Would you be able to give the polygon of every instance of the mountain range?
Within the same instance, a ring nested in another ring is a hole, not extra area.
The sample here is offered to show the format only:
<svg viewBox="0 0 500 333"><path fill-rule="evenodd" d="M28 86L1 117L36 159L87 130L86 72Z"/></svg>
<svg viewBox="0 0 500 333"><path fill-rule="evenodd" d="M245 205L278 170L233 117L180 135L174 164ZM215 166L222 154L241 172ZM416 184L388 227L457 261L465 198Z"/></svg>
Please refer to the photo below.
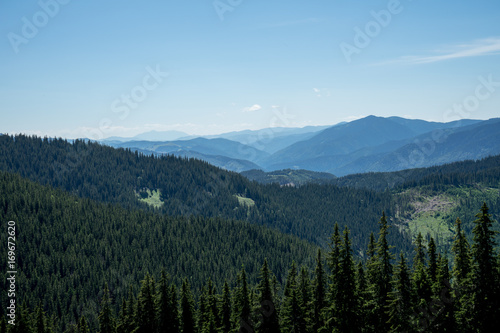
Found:
<svg viewBox="0 0 500 333"><path fill-rule="evenodd" d="M437 165L470 159L479 159L500 153L500 118L485 120L466 119L444 123L396 117L384 117L369 116L347 123L342 123L332 126L312 126L301 128L269 128L256 131L246 131L226 133L217 136L186 138L173 141L157 141L135 140L126 141L106 140L102 143L119 148L127 148L149 154L167 154L201 159L224 169L239 172L255 169L267 172L285 169L303 169L311 171L331 173L336 176L369 172L385 172Z"/></svg>

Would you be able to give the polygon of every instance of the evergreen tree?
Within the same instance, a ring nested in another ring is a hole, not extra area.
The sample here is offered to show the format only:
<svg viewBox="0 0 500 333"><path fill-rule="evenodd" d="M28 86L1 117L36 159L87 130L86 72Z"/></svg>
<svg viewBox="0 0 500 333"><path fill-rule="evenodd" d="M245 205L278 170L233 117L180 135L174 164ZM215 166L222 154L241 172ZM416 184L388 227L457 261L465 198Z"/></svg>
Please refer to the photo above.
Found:
<svg viewBox="0 0 500 333"><path fill-rule="evenodd" d="M180 323L183 333L192 333L196 332L195 321L195 312L194 301L190 286L187 279L184 279L183 284L182 282L180 301L181 310L180 317L181 315Z"/></svg>
<svg viewBox="0 0 500 333"><path fill-rule="evenodd" d="M387 240L388 230L389 226L384 212L379 223L380 228L378 240L374 250L372 240L370 240L369 251L370 252L375 252L371 257L369 252L368 265L368 273L370 298L368 302L369 313L367 327L366 329L381 332L389 332L388 317L386 310L389 294L392 288L391 284L392 278L392 255L390 251L390 247Z"/></svg>
<svg viewBox="0 0 500 333"><path fill-rule="evenodd" d="M430 305L432 295L431 284L425 265L425 252L422 235L419 233L414 244L416 245L415 252L416 253L413 262L413 267L414 271L412 277L414 293L416 298L414 304L414 310L418 326L426 330L428 330L434 319L434 314Z"/></svg>
<svg viewBox="0 0 500 333"><path fill-rule="evenodd" d="M156 322L157 324L156 306L155 297L156 293L154 279L147 273L143 281L141 281L141 288L138 299L137 304L136 322L137 324L137 333L152 333L156 332L157 327Z"/></svg>
<svg viewBox="0 0 500 333"><path fill-rule="evenodd" d="M479 332L492 332L498 329L500 323L499 290L496 261L496 255L494 249L496 245L495 238L496 233L492 228L493 222L489 213L485 202L481 208L481 212L476 215L477 219L474 221L473 236L472 254L475 264L473 267L474 299L475 308L474 325Z"/></svg>
<svg viewBox="0 0 500 333"><path fill-rule="evenodd" d="M19 306L19 307L16 311L15 325L10 325L9 323L9 333L32 333L32 327L30 318L27 306L23 302L23 304Z"/></svg>
<svg viewBox="0 0 500 333"><path fill-rule="evenodd" d="M271 283L271 274L268 267L267 259L265 259L260 274L260 280L259 284L257 288L260 293L259 297L260 311L261 316L259 321L256 326L258 332L263 333L275 333L273 332L280 333L280 328L275 299L275 295L273 293Z"/></svg>
<svg viewBox="0 0 500 333"><path fill-rule="evenodd" d="M434 284L436 281L436 277L438 264L437 259L437 254L436 245L434 240L431 236L428 246L428 274L431 284Z"/></svg>
<svg viewBox="0 0 500 333"><path fill-rule="evenodd" d="M302 310L302 306L300 293L297 281L297 268L295 262L292 262L292 264L288 274L284 294L284 298L282 312L281 310L282 322L281 327L283 332L305 332L307 329L307 325Z"/></svg>
<svg viewBox="0 0 500 333"><path fill-rule="evenodd" d="M319 329L324 326L324 322L322 319L322 314L327 304L325 299L326 289L326 281L325 272L323 266L323 262L321 256L321 251L322 250L318 249L316 261L316 265L314 274L313 287L313 303L312 326L313 332L318 332Z"/></svg>
<svg viewBox="0 0 500 333"><path fill-rule="evenodd" d="M98 317L99 321L99 325L100 333L115 333L115 324L111 306L111 301L109 293L108 285L106 283L105 286L101 303L101 310Z"/></svg>
<svg viewBox="0 0 500 333"><path fill-rule="evenodd" d="M312 331L312 324L313 304L311 282L308 269L304 266L302 266L300 271L298 288L300 297L300 302L302 305L301 311L307 328L307 332Z"/></svg>
<svg viewBox="0 0 500 333"><path fill-rule="evenodd" d="M431 328L433 332L439 333L446 332L456 332L454 304L450 282L450 278L449 265L446 256L438 255L438 264L436 277L436 281L433 286L433 300L434 310L436 314L436 317Z"/></svg>
<svg viewBox="0 0 500 333"><path fill-rule="evenodd" d="M390 332L411 332L413 331L411 323L412 319L412 287L409 273L405 257L402 252L400 255L400 260L395 269L395 273L393 277L393 288L389 295L388 312L389 316Z"/></svg>
<svg viewBox="0 0 500 333"><path fill-rule="evenodd" d="M224 281L223 292L219 312L219 316L221 321L220 325L222 333L229 333L231 329L231 320L232 314L231 297L230 290L227 281Z"/></svg>
<svg viewBox="0 0 500 333"><path fill-rule="evenodd" d="M80 321L78 323L78 333L89 333L89 330L87 322L84 316L83 315L80 319ZM126 332L124 331L119 331L122 332Z"/></svg>
<svg viewBox="0 0 500 333"><path fill-rule="evenodd" d="M171 315L173 311L173 307L177 305L171 302L170 289L168 285L168 278L166 273L164 269L162 269L160 277L159 285L158 306L158 327L160 332L167 332L172 330L172 320Z"/></svg>
<svg viewBox="0 0 500 333"><path fill-rule="evenodd" d="M47 328L45 312L44 312L42 303L40 302L36 308L35 311L35 328L34 333L45 333L49 331Z"/></svg>
<svg viewBox="0 0 500 333"><path fill-rule="evenodd" d="M349 230L345 227L343 241L340 246L338 261L338 265L335 286L336 290L332 294L332 299L330 305L330 325L328 325L331 329L335 329L341 332L360 332L358 317L358 303L356 289L355 269L349 237Z"/></svg>
<svg viewBox="0 0 500 333"><path fill-rule="evenodd" d="M237 285L235 293L235 300L234 304L235 308L235 317L234 324L237 331L246 332L250 332L254 330L253 321L251 317L252 306L249 288L247 282L246 273L243 267L237 279Z"/></svg>
<svg viewBox="0 0 500 333"><path fill-rule="evenodd" d="M461 221L458 217L455 223L456 229L455 238L452 247L452 251L454 255L453 270L453 284L454 296L456 307L455 318L456 316L457 327L460 332L469 332L475 330L471 321L474 316L474 309L472 293L472 283L471 262L470 247L464 232L461 227Z"/></svg>

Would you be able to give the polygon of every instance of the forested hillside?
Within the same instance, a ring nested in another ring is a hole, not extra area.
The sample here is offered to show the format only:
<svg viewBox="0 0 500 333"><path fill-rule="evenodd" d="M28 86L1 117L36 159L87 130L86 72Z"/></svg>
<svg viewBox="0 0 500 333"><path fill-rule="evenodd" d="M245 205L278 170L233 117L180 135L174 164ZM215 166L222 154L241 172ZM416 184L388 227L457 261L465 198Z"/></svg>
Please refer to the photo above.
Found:
<svg viewBox="0 0 500 333"><path fill-rule="evenodd" d="M265 186L252 182L236 173L225 171L198 160L177 158L170 156L150 156L80 140L70 143L60 139L46 139L22 136L0 136L0 170L16 173L37 182L59 188L79 196L102 202L116 203L125 207L152 210L145 202L151 203L153 191L158 197L155 210L171 216L200 216L244 220L274 228L282 232L295 235L324 247L336 221L342 226L347 225L352 231L353 247L357 253L364 251L366 245L364 235L376 231L376 222L383 210L392 217L394 208L390 193L344 187L309 184L299 188L281 187L275 184ZM409 238L392 229L389 238L398 250L408 251L411 246Z"/></svg>
<svg viewBox="0 0 500 333"><path fill-rule="evenodd" d="M127 296L129 287L135 288L147 272L157 275L162 268L172 278L171 282L178 284L185 278L196 291L209 278L220 288L226 279L231 284L235 281L237 273L243 266L247 269L249 283L255 282L261 265L265 258L273 258L270 267L275 273L278 281L282 281L293 260L300 265L313 266L316 247L295 237L246 222L198 217L171 217L135 209L127 209L111 204L97 203L89 199L79 198L61 191L42 186L5 172L0 172L0 221L14 221L16 225L17 262L16 299L19 303L26 301L26 306L35 307L40 302L47 313L55 316L62 330L70 323L83 315L94 325L97 321L99 291L106 282L109 286L114 300L118 301ZM7 291L6 269L0 271L1 289ZM7 232L1 232L0 238L1 244L7 244ZM7 293L1 292L0 301L4 306L7 301ZM6 308L2 305L0 312L4 318Z"/></svg>

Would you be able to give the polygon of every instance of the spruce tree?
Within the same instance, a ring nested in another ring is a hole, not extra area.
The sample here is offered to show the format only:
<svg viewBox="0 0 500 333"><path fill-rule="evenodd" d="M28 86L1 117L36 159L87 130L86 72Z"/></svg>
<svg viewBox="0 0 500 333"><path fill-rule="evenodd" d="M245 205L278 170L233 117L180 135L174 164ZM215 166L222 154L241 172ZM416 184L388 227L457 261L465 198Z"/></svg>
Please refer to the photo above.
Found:
<svg viewBox="0 0 500 333"><path fill-rule="evenodd" d="M172 330L172 317L173 307L177 305L171 302L170 289L168 285L168 278L166 273L164 269L162 269L160 277L159 285L158 306L158 327L160 332L166 332Z"/></svg>
<svg viewBox="0 0 500 333"><path fill-rule="evenodd" d="M300 298L300 302L302 305L301 309L302 315L306 324L307 331L312 331L312 318L313 308L312 291L311 287L312 287L308 269L304 266L302 266L299 274L299 278L298 287Z"/></svg>
<svg viewBox="0 0 500 333"><path fill-rule="evenodd" d="M415 296L414 309L415 314L418 325L421 329L428 330L435 317L435 314L433 310L430 306L431 296L432 298L431 282L429 278L425 264L425 250L421 233L419 233L415 242L415 256L413 262L413 274L412 279Z"/></svg>
<svg viewBox="0 0 500 333"><path fill-rule="evenodd" d="M111 301L109 293L108 285L106 283L105 286L101 303L101 310L98 317L100 333L115 333L115 325L114 318L111 306Z"/></svg>
<svg viewBox="0 0 500 333"><path fill-rule="evenodd" d="M261 333L275 333L273 332L280 333L280 328L275 299L275 295L273 293L271 283L271 274L268 267L267 259L265 259L259 276L260 280L259 284L257 288L260 293L259 297L260 311L260 319L256 326L258 332Z"/></svg>
<svg viewBox="0 0 500 333"><path fill-rule="evenodd" d="M436 281L433 286L433 303L436 313L436 317L430 330L437 333L446 332L456 332L455 313L455 304L452 293L450 282L450 278L449 265L446 256L438 255L438 264L436 276Z"/></svg>
<svg viewBox="0 0 500 333"><path fill-rule="evenodd" d="M88 333L90 332L88 326L87 322L84 316L83 315L80 319L80 321L78 323L78 333ZM121 332L125 332L123 331L118 331Z"/></svg>
<svg viewBox="0 0 500 333"><path fill-rule="evenodd" d="M183 333L192 333L196 332L195 317L195 312L194 301L190 286L188 280L185 278L183 281L181 289L180 304L181 310L180 317L181 315L180 323Z"/></svg>
<svg viewBox="0 0 500 333"><path fill-rule="evenodd" d="M231 329L231 320L232 314L231 297L230 290L227 281L224 282L222 298L220 303L219 316L221 321L220 325L222 333L228 333Z"/></svg>
<svg viewBox="0 0 500 333"><path fill-rule="evenodd" d="M401 252L399 261L396 267L392 282L393 284L393 288L389 295L388 312L389 316L390 332L411 332L413 331L411 323L412 321L412 288L409 271L407 265L406 260L402 252Z"/></svg>
<svg viewBox="0 0 500 333"><path fill-rule="evenodd" d="M436 276L438 267L437 256L437 251L435 242L433 238L431 237L429 241L428 248L428 274L431 284L434 284L436 281Z"/></svg>
<svg viewBox="0 0 500 333"><path fill-rule="evenodd" d="M235 308L234 315L235 313L234 325L237 331L245 332L246 331L250 332L254 330L254 326L252 318L252 306L249 287L248 287L245 269L243 267L237 279L237 286L235 292L235 300L234 304Z"/></svg>
<svg viewBox="0 0 500 333"><path fill-rule="evenodd" d="M379 332L387 332L389 328L388 322L389 318L386 311L389 294L392 288L391 282L392 280L392 255L390 251L390 247L387 240L388 228L389 228L385 214L383 213L379 223L380 230L378 239L373 256L368 261L368 272L370 295L369 306L370 310L367 329ZM372 241L370 240L370 246L372 246ZM369 248L370 251L374 250Z"/></svg>
<svg viewBox="0 0 500 333"><path fill-rule="evenodd" d="M326 281L325 272L323 266L323 262L321 256L321 251L319 248L318 251L316 261L316 265L314 274L313 287L313 303L312 326L313 332L318 332L319 329L324 326L324 322L322 319L322 314L326 305L326 301L325 297L326 291Z"/></svg>
<svg viewBox="0 0 500 333"><path fill-rule="evenodd" d="M464 232L461 226L461 221L458 217L455 223L456 229L455 238L452 247L452 251L454 255L453 268L453 290L456 307L455 318L456 316L457 327L460 332L468 332L473 331L472 320L474 316L472 281L472 274L471 269L472 265L470 251L470 247Z"/></svg>
<svg viewBox="0 0 500 333"><path fill-rule="evenodd" d="M355 268L352 253L351 245L349 237L349 231L346 226L343 233L343 241L340 246L338 265L338 271L335 284L336 289L332 299L330 312L333 325L329 325L330 328L334 328L341 332L357 332L361 331L358 315L358 303L356 289Z"/></svg>
<svg viewBox="0 0 500 333"><path fill-rule="evenodd" d="M138 299L137 306L136 322L137 324L137 333L151 333L156 332L157 326L157 317L155 297L156 293L155 288L155 284L153 278L147 273L143 281L141 281L142 284Z"/></svg>
<svg viewBox="0 0 500 333"><path fill-rule="evenodd" d="M473 236L472 255L474 259L473 274L475 312L474 325L479 332L492 332L499 328L499 323L500 309L498 308L500 295L497 274L496 255L494 249L496 245L495 238L496 232L492 230L493 222L486 203L482 203L481 212L476 215L477 219L474 221Z"/></svg>

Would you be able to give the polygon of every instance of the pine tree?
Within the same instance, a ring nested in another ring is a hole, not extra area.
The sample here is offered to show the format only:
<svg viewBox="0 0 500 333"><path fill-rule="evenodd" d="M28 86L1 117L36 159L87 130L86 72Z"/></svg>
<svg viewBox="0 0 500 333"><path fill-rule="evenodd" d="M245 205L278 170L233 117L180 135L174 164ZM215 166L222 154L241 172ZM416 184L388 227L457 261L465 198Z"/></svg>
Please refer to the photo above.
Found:
<svg viewBox="0 0 500 333"><path fill-rule="evenodd" d="M388 312L389 316L390 332L411 332L413 331L411 323L412 318L412 288L409 271L407 266L406 259L401 251L400 260L395 269L395 273L393 277L393 289L389 294Z"/></svg>
<svg viewBox="0 0 500 333"><path fill-rule="evenodd" d="M171 311L168 315L168 320L169 326L166 331L169 332L178 332L180 329L179 316L178 305L177 292L176 287L173 283L170 288L170 301Z"/></svg>
<svg viewBox="0 0 500 333"><path fill-rule="evenodd" d="M496 245L495 238L496 233L492 228L493 222L486 203L481 207L481 212L476 215L477 219L474 221L473 236L472 254L475 264L473 267L474 299L475 308L474 325L479 332L492 332L498 329L500 312L498 307L500 294L497 275L496 256L494 249Z"/></svg>
<svg viewBox="0 0 500 333"><path fill-rule="evenodd" d="M474 309L472 295L472 283L471 262L470 247L464 232L461 227L461 221L458 217L455 223L456 229L455 238L452 247L452 252L454 253L453 272L453 288L456 307L455 318L456 316L457 327L460 332L469 332L474 330L474 328L471 321L474 316Z"/></svg>
<svg viewBox="0 0 500 333"><path fill-rule="evenodd" d="M368 321L366 329L381 332L387 332L389 328L388 322L389 318L386 311L389 294L392 288L391 284L392 278L392 255L390 252L390 247L387 240L388 228L389 228L385 214L383 213L379 223L380 228L378 240L374 250L372 240L370 238L368 265L369 293L370 295L367 307L369 312L368 317ZM375 252L371 257L370 252Z"/></svg>
<svg viewBox="0 0 500 333"><path fill-rule="evenodd" d="M230 290L227 281L224 281L223 292L219 311L219 315L221 322L220 324L222 332L226 333L230 332L231 328L231 320L232 314L231 297Z"/></svg>
<svg viewBox="0 0 500 333"><path fill-rule="evenodd" d="M32 326L28 310L28 307L23 302L23 304L19 306L19 307L16 311L15 325L9 325L9 333L31 333L32 331Z"/></svg>
<svg viewBox="0 0 500 333"><path fill-rule="evenodd" d="M355 269L347 226L344 231L343 241L340 246L337 271L335 285L336 290L332 294L332 299L330 303L330 325L327 326L332 329L336 329L341 332L360 332L358 317L358 303L356 289Z"/></svg>
<svg viewBox="0 0 500 333"><path fill-rule="evenodd" d="M258 333L269 333L280 332L280 328L275 299L275 295L273 293L271 283L271 274L268 267L267 259L265 259L259 276L260 280L259 284L257 288L260 293L259 297L260 311L261 316L259 321L256 326Z"/></svg>
<svg viewBox="0 0 500 333"><path fill-rule="evenodd" d="M456 332L455 315L454 306L455 306L450 283L449 265L446 256L438 255L438 264L436 276L436 281L433 286L433 303L436 315L436 317L431 328L432 332L440 333L445 332Z"/></svg>
<svg viewBox="0 0 500 333"><path fill-rule="evenodd" d="M418 324L421 329L428 330L434 319L434 315L435 315L430 307L430 303L432 295L431 284L425 264L425 250L421 233L419 233L414 244L416 245L415 252L416 253L413 262L413 266L414 270L412 278L414 292L416 297L414 305L414 310Z"/></svg>
<svg viewBox="0 0 500 333"><path fill-rule="evenodd" d="M318 332L319 329L324 326L324 322L322 319L322 314L326 305L325 293L326 295L326 281L325 272L323 267L323 263L321 255L321 249L318 249L316 261L316 265L314 274L313 287L313 303L312 326L313 332Z"/></svg>
<svg viewBox="0 0 500 333"><path fill-rule="evenodd" d="M84 316L83 315L80 319L80 321L78 323L78 333L89 333L89 330L87 322ZM123 332L125 331L121 331L119 332Z"/></svg>
<svg viewBox="0 0 500 333"><path fill-rule="evenodd" d="M36 308L35 311L35 328L34 333L45 333L49 331L46 327L46 318L42 303L40 302Z"/></svg>
<svg viewBox="0 0 500 333"><path fill-rule="evenodd" d="M235 317L234 324L237 331L245 332L246 331L250 332L254 330L254 326L253 321L251 316L252 306L249 288L248 287L245 269L243 267L237 279L237 286L235 292L235 303L234 301L235 311L234 310Z"/></svg>
<svg viewBox="0 0 500 333"><path fill-rule="evenodd" d="M312 331L312 322L313 306L312 291L311 287L312 287L308 269L304 266L302 266L300 271L298 288L300 297L300 302L302 305L301 311L304 318L305 324L306 322L307 332Z"/></svg>
<svg viewBox="0 0 500 333"><path fill-rule="evenodd" d="M298 288L297 277L298 279L296 263L293 261L288 274L284 292L284 299L281 313L282 317L282 322L281 327L283 332L305 332L307 328L306 322L302 312L302 308L300 292Z"/></svg>
<svg viewBox="0 0 500 333"><path fill-rule="evenodd" d="M184 279L182 284L181 291L180 301L181 311L180 315L181 317L180 323L183 333L192 333L196 332L195 321L195 314L194 301L190 286L187 279Z"/></svg>
<svg viewBox="0 0 500 333"><path fill-rule="evenodd" d="M101 310L98 317L99 323L100 333L115 333L115 326L114 319L111 306L111 301L109 293L108 285L106 283L105 286L101 303Z"/></svg>
<svg viewBox="0 0 500 333"><path fill-rule="evenodd" d="M433 284L436 282L437 266L438 265L437 260L437 254L436 245L434 240L431 236L428 246L428 274L431 284Z"/></svg>
<svg viewBox="0 0 500 333"><path fill-rule="evenodd" d="M162 269L160 277L159 285L158 306L158 327L160 332L167 332L172 330L172 320L171 315L173 311L173 307L176 306L176 302L172 304L171 300L170 289L168 285L168 278L166 273L164 269Z"/></svg>
<svg viewBox="0 0 500 333"><path fill-rule="evenodd" d="M136 322L137 324L137 333L151 333L156 332L157 326L157 317L155 297L156 293L154 279L147 273L143 281L141 281L141 288L138 299L137 306Z"/></svg>

